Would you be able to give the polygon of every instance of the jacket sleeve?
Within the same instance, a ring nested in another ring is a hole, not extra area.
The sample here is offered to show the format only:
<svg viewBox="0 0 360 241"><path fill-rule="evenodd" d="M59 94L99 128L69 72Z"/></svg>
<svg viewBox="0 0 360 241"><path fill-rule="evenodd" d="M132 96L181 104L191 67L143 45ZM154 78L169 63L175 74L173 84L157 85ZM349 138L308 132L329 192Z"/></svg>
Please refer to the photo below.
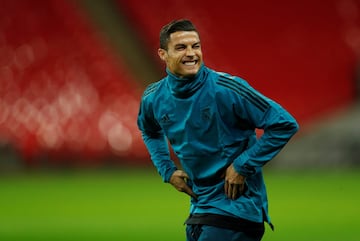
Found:
<svg viewBox="0 0 360 241"><path fill-rule="evenodd" d="M162 129L158 123L154 118L153 112L150 104L149 104L143 99L141 103L137 122L139 130L141 131L143 140L145 144L150 155L152 161L157 170L161 176L164 182L169 182L170 178L173 173L177 168L174 162L170 158L170 154L168 144L165 136Z"/></svg>
<svg viewBox="0 0 360 241"><path fill-rule="evenodd" d="M264 132L260 138L255 140L254 144L250 145L248 149L241 153L234 161L234 167L236 171L245 176L249 176L255 174L258 167L261 167L276 156L287 143L294 134L298 131L299 127L296 121L282 106L259 93L244 81L242 83L244 89L243 93L236 98L235 103L236 108L235 109L237 115L247 119L253 126L264 131Z"/></svg>

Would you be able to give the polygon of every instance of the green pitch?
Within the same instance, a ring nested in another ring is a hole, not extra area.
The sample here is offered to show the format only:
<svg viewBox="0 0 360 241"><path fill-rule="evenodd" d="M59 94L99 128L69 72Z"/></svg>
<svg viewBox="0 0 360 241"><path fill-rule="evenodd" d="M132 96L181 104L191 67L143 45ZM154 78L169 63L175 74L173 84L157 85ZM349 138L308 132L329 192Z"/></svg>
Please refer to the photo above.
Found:
<svg viewBox="0 0 360 241"><path fill-rule="evenodd" d="M188 213L188 197L163 183L152 167L147 169L128 169L108 171L76 172L77 171L61 173L47 172L0 176L0 240L9 241L46 241L80 240L92 241L96 240L145 241L185 241L183 222ZM270 213L275 226L275 233L267 228L263 241L337 241L341 240L352 241L359 240L358 230L360 213L360 171L337 171L287 172L266 170L265 175L270 202Z"/></svg>

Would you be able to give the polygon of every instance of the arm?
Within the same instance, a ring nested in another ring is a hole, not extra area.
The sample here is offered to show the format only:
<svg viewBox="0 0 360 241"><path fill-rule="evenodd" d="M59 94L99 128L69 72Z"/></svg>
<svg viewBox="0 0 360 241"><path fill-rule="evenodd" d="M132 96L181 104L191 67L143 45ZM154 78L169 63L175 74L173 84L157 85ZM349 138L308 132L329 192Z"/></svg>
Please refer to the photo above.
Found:
<svg viewBox="0 0 360 241"><path fill-rule="evenodd" d="M234 169L243 176L248 176L255 173L257 167L261 167L276 156L287 143L293 135L297 132L299 127L296 121L285 109L275 102L265 97L252 88L245 82L244 85L248 94L251 98L242 98L242 103L237 109L239 114L249 120L256 128L265 130L264 131L263 135L252 145L238 156L234 161ZM260 108L258 103L262 103ZM257 106L253 104L257 102Z"/></svg>
<svg viewBox="0 0 360 241"><path fill-rule="evenodd" d="M264 129L264 134L252 145L248 149L241 153L227 169L225 176L225 192L228 197L232 199L236 199L243 193L246 177L250 176L256 173L257 168L261 167L276 156L297 131L299 127L295 119L283 108L275 102L263 96L251 87L244 81L240 84L243 86L244 90L241 94L235 97L235 114L242 119L246 119L254 128Z"/></svg>
<svg viewBox="0 0 360 241"><path fill-rule="evenodd" d="M176 165L174 163L170 158L169 150L167 141L165 136L160 126L154 118L152 109L150 104L149 104L144 100L142 100L139 111L137 123L140 130L142 134L143 141L146 146L149 153L152 161L157 170L161 176L164 182L169 182L172 175L177 169Z"/></svg>
<svg viewBox="0 0 360 241"><path fill-rule="evenodd" d="M163 180L165 182L169 183L177 189L178 191L186 193L192 197L196 199L197 198L190 187L187 185L186 181L189 177L184 171L178 170L175 164L170 158L169 150L167 141L165 136L160 126L154 118L152 112L151 108L146 108L146 105L144 101L141 102L138 118L138 127L142 133L142 137L145 144L151 157L153 163L157 169Z"/></svg>
<svg viewBox="0 0 360 241"><path fill-rule="evenodd" d="M161 134L155 135L146 133L146 131L142 131L142 137L150 155L152 161L157 170L162 178L164 182L169 182L172 175L177 169L176 165L174 163L170 158L168 146L166 140L166 138Z"/></svg>

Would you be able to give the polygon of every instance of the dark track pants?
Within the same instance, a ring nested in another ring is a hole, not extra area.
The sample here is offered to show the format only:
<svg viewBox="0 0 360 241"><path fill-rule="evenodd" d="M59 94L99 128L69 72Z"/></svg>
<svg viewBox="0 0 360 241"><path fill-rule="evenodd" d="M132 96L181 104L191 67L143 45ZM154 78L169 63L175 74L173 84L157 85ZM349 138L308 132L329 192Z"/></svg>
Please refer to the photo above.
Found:
<svg viewBox="0 0 360 241"><path fill-rule="evenodd" d="M253 233L253 232L249 233L236 231L233 230L220 228L212 226L202 225L186 225L186 231L187 241L260 241L264 233L264 232Z"/></svg>

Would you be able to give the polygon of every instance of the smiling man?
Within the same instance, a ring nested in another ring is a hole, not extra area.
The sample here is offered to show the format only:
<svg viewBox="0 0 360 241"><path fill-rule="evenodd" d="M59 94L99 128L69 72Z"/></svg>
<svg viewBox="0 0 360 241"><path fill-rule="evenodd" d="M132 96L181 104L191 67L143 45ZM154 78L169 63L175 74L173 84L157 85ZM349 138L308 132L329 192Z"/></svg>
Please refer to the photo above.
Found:
<svg viewBox="0 0 360 241"><path fill-rule="evenodd" d="M191 196L190 215L186 222L186 231L187 241L260 241L264 233L264 222L268 222L272 227L268 213L267 195L261 168L278 153L298 130L298 125L295 119L280 105L256 91L244 80L238 77L212 70L204 65L199 34L194 25L188 20L176 20L164 26L160 33L160 47L158 51L159 57L165 62L167 75L165 78L148 86L142 97L138 118L138 125L144 141L154 164L164 181L171 184L178 190ZM168 144L169 142L180 161L181 167L177 167L170 157ZM264 134L257 140L255 128L264 129Z"/></svg>
<svg viewBox="0 0 360 241"><path fill-rule="evenodd" d="M179 77L190 77L195 76L198 72L202 64L202 54L199 36L196 31L179 31L172 33L170 37L164 36L162 37L164 38L161 42L161 48L157 51L160 57L166 64L169 71ZM171 41L170 42L168 38L171 37Z"/></svg>

